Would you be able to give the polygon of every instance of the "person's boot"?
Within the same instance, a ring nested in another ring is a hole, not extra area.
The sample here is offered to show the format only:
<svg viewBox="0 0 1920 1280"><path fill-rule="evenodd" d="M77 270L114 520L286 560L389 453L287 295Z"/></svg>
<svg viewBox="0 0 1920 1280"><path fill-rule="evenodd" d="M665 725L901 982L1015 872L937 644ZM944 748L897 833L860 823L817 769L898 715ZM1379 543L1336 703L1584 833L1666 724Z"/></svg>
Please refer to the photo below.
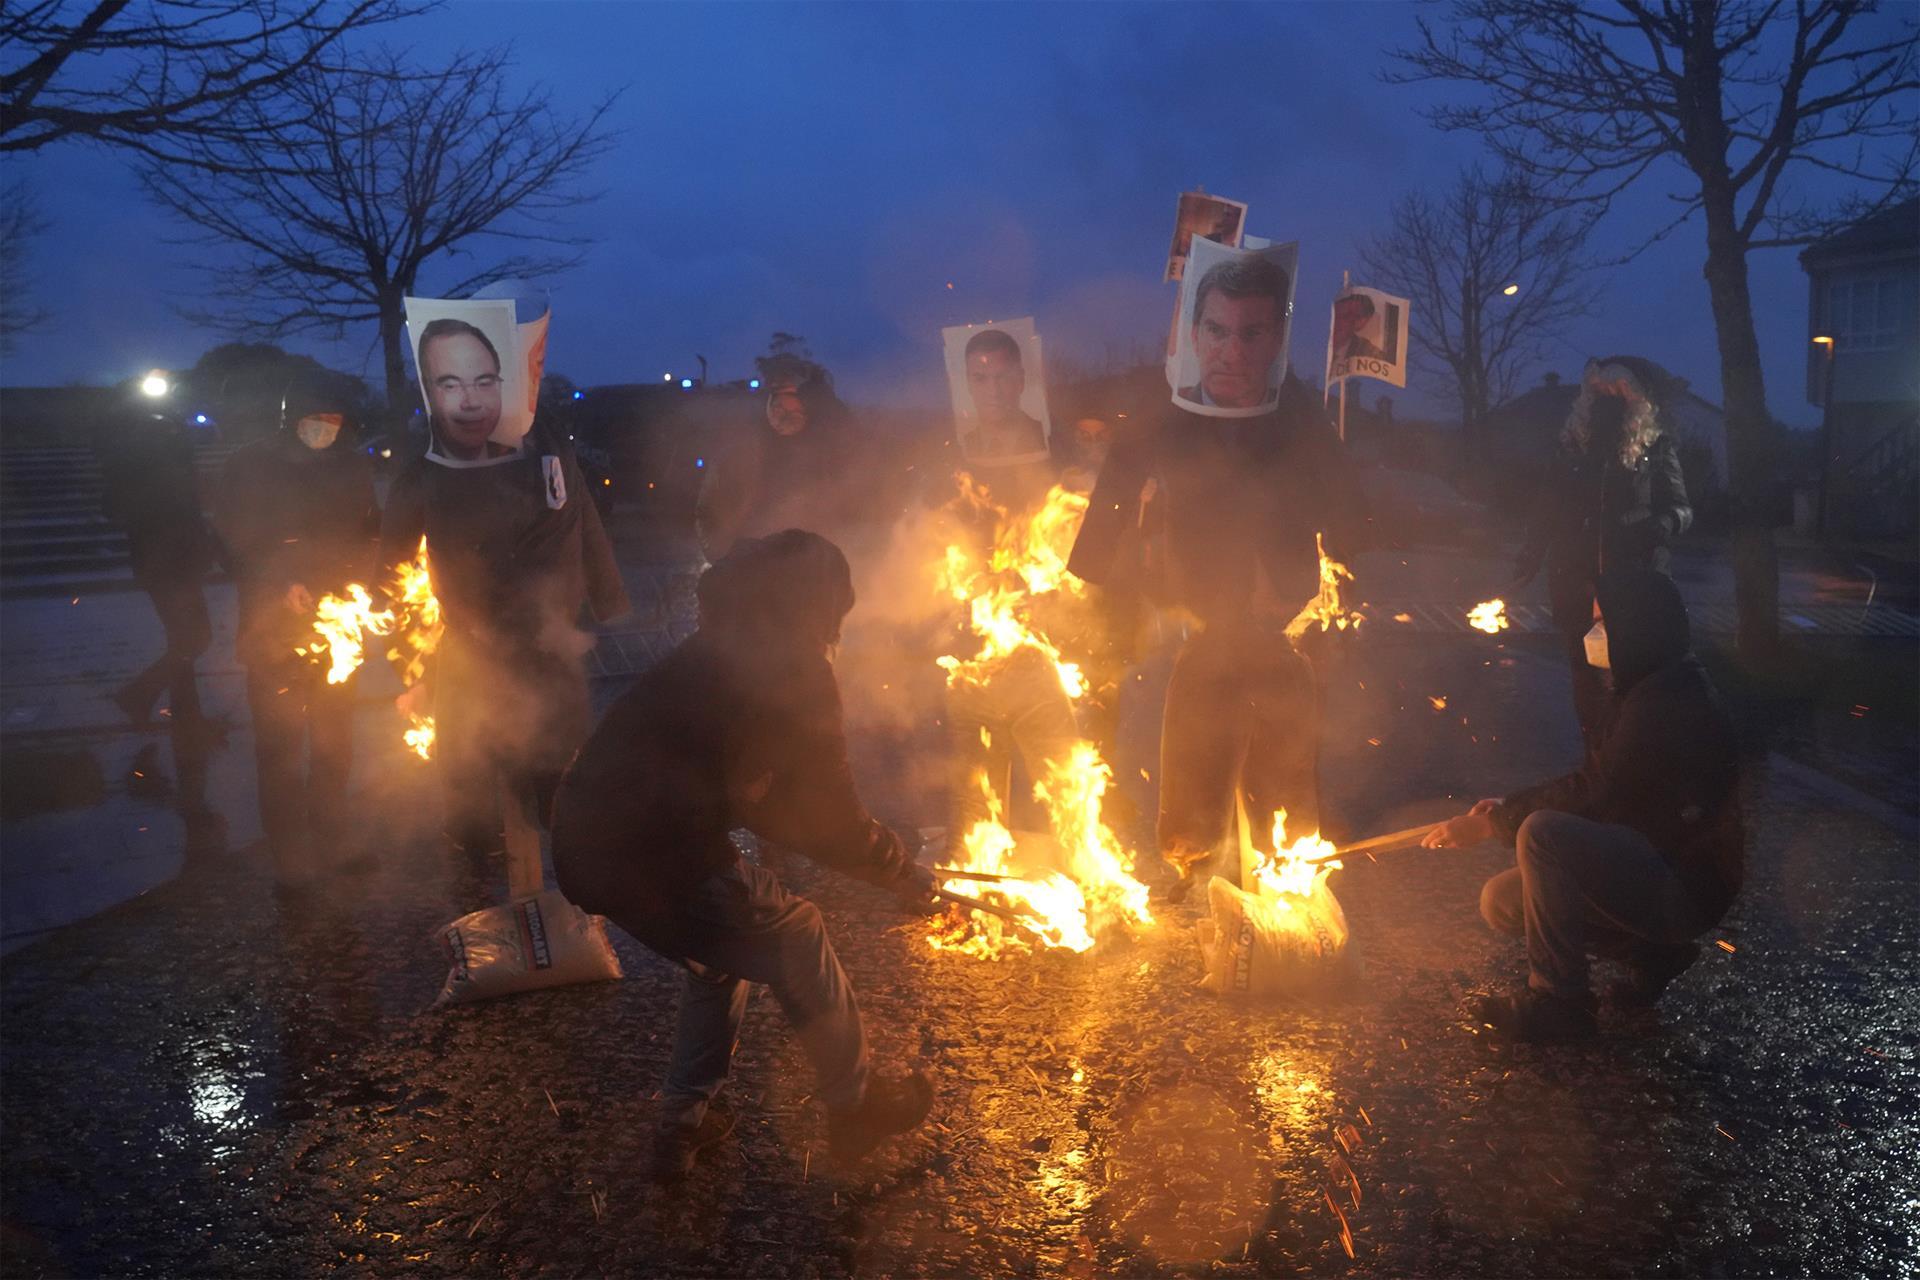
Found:
<svg viewBox="0 0 1920 1280"><path fill-rule="evenodd" d="M710 1102L697 1124L675 1122L664 1124L657 1130L653 1149L651 1171L655 1181L665 1183L678 1182L691 1173L702 1152L727 1137L735 1126L735 1115L728 1109Z"/></svg>
<svg viewBox="0 0 1920 1280"><path fill-rule="evenodd" d="M1567 999L1527 986L1509 996L1482 996L1470 1002L1470 1014L1503 1038L1519 1042L1540 1043L1562 1042L1589 1038L1597 1034L1595 1003L1590 994L1577 999Z"/></svg>
<svg viewBox="0 0 1920 1280"><path fill-rule="evenodd" d="M1674 944L1647 944L1637 949L1626 961L1626 975L1607 990L1610 1002L1619 1009L1646 1009L1654 1006L1674 980L1697 961L1701 950L1696 942Z"/></svg>
<svg viewBox="0 0 1920 1280"><path fill-rule="evenodd" d="M933 1093L931 1082L923 1072L916 1070L903 1077L873 1077L860 1104L850 1110L829 1114L829 1145L832 1158L844 1163L857 1161L890 1137L912 1130L921 1124L930 1110Z"/></svg>

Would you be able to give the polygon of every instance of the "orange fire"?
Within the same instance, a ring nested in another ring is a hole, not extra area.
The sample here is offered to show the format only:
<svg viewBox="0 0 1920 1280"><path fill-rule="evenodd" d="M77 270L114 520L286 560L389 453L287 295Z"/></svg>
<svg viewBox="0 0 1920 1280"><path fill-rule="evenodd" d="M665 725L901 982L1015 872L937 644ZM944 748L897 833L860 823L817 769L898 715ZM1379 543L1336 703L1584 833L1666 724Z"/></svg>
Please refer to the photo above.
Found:
<svg viewBox="0 0 1920 1280"><path fill-rule="evenodd" d="M432 590L430 562L424 535L414 558L398 567L387 594L391 607L375 610L369 590L361 583L346 584L341 595L326 594L317 601L312 629L317 639L295 651L315 662L326 661L328 683L339 684L351 676L365 661L364 634L395 637L386 655L394 664L404 686L411 688L423 677L426 659L436 648L444 629L440 604ZM402 734L407 746L422 759L430 759L434 736L433 718L408 711L409 726Z"/></svg>
<svg viewBox="0 0 1920 1280"><path fill-rule="evenodd" d="M1352 582L1355 576L1346 566L1328 557L1324 548L1323 535L1316 533L1316 545L1319 561L1319 589L1314 599L1308 602L1288 624L1284 634L1290 639L1297 639L1317 624L1321 631L1357 629L1365 616L1345 606L1341 599L1341 581Z"/></svg>
<svg viewBox="0 0 1920 1280"><path fill-rule="evenodd" d="M1102 819L1103 798L1112 785L1112 772L1093 743L1078 739L1062 758L1043 761L1033 794L1047 815L1048 833L1013 832L1004 823L1004 803L983 772L977 775L989 812L946 851L947 864L986 874L1019 876L1018 880L948 882L955 892L1013 908L1029 918L1019 925L978 911L955 910L928 934L929 945L986 959L1040 946L1085 951L1094 945L1096 933L1114 922L1129 927L1151 923L1146 886L1133 876L1134 859ZM984 561L956 544L947 546L934 572L941 590L968 605L968 626L982 646L971 658L937 658L950 684L988 685L1007 659L1023 649L1034 649L1051 663L1066 697L1077 700L1088 692L1087 680L1034 619L1034 604L1056 594L1081 597L1086 587L1066 571L1066 560L1087 505L1086 497L1056 485L1033 515L1015 519L963 475L960 501L995 516L995 537Z"/></svg>
<svg viewBox="0 0 1920 1280"><path fill-rule="evenodd" d="M1316 889L1331 871L1340 869L1341 863L1333 858L1338 849L1315 831L1301 836L1289 843L1286 837L1286 810L1275 812L1272 830L1272 853L1255 850L1252 882L1278 912L1292 911L1289 899L1303 900L1312 897Z"/></svg>
<svg viewBox="0 0 1920 1280"><path fill-rule="evenodd" d="M1498 598L1475 605L1468 613L1467 620L1471 626L1488 634L1496 634L1509 626L1504 600Z"/></svg>

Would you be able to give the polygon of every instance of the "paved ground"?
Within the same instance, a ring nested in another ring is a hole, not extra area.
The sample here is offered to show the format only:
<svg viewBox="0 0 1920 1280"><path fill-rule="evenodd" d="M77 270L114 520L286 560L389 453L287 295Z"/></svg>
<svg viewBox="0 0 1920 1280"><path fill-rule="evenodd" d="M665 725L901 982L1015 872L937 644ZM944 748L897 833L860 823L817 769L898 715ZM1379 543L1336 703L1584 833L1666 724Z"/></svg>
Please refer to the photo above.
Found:
<svg viewBox="0 0 1920 1280"><path fill-rule="evenodd" d="M1920 1019L1916 1019L1916 846L1796 770L1755 765L1751 883L1711 950L1654 1017L1610 1022L1603 1041L1580 1049L1504 1050L1482 1040L1458 1013L1461 995L1517 976L1518 949L1487 935L1473 909L1479 881L1504 863L1499 851L1389 856L1336 875L1362 968L1352 986L1316 1002L1239 1006L1199 991L1194 907L1090 953L983 962L933 953L882 896L798 864L778 868L825 908L884 1060L924 1060L942 1081L934 1125L850 1175L829 1170L805 1069L770 1001L751 1010L733 1089L742 1127L681 1197L662 1197L642 1176L647 1134L671 1028L673 974L623 938L624 981L427 1013L444 971L434 930L500 894L500 868L464 864L438 844L427 771L402 757L377 699L363 711L357 788L370 867L336 873L317 902L277 897L249 832L245 726L215 759L215 802L229 814L229 839L171 853L182 869L136 898L19 946L0 962L0 1267L9 1275L555 1274L796 1275L1378 1274L1899 1274L1920 1251ZM1330 827L1358 834L1408 824L1557 767L1574 748L1561 675L1535 641L1375 632L1328 666ZM937 822L938 797L917 768L920 733L862 733L856 763L875 807L898 822ZM1116 771L1136 811L1150 814L1151 715L1158 669L1138 672ZM114 818L160 830L165 802L127 795L108 765ZM55 726L91 694L40 698ZM22 698L8 605L8 709ZM107 820L68 837L104 841Z"/></svg>

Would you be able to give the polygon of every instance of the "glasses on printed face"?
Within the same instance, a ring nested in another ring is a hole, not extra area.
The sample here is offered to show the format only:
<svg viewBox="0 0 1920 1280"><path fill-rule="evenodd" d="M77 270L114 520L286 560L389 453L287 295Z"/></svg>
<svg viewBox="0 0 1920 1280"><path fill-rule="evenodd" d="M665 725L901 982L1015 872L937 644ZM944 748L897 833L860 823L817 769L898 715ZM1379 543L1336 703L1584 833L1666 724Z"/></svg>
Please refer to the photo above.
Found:
<svg viewBox="0 0 1920 1280"><path fill-rule="evenodd" d="M488 374L469 381L449 375L436 378L434 384L436 390L445 393L458 392L462 394L472 391L488 394L497 393L503 384L503 378L494 374Z"/></svg>

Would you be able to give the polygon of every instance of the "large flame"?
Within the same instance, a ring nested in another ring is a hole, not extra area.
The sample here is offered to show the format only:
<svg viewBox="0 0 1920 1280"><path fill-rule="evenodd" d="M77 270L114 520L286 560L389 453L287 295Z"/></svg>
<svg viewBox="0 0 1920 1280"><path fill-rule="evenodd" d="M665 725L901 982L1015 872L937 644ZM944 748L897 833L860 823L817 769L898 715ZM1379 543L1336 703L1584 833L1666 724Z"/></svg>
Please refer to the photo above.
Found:
<svg viewBox="0 0 1920 1280"><path fill-rule="evenodd" d="M985 874L1021 877L1014 880L948 882L953 891L1012 908L1027 918L1019 925L982 912L955 909L928 934L932 947L987 958L1027 950L1036 945L1082 951L1093 947L1096 933L1111 922L1129 926L1151 923L1146 886L1133 876L1134 859L1104 822L1101 808L1113 776L1094 743L1079 739L1062 758L1043 761L1033 794L1046 813L1053 847L1036 838L1023 841L1005 826L1003 803L983 771L976 776L989 812L948 851L948 864ZM1067 659L1034 619L1034 603L1051 595L1083 596L1085 585L1066 571L1067 557L1088 503L1084 496L1056 485L1033 515L1014 519L966 476L962 476L960 503L995 516L994 542L984 561L958 545L947 546L935 573L941 590L968 605L968 626L982 644L975 656L938 658L949 683L989 684L1006 659L1025 647L1049 660L1067 697L1078 700L1089 688L1081 667Z"/></svg>
<svg viewBox="0 0 1920 1280"><path fill-rule="evenodd" d="M324 594L316 604L312 629L316 639L295 651L315 662L326 661L328 683L337 685L349 678L365 661L364 634L395 637L386 654L409 689L424 675L426 658L436 649L444 628L440 604L432 590L431 569L426 540L423 535L414 558L397 567L387 593L390 608L374 609L370 590L360 582L347 584L340 595ZM403 733L403 741L422 759L430 759L434 736L433 718L408 711L409 726Z"/></svg>
<svg viewBox="0 0 1920 1280"><path fill-rule="evenodd" d="M1300 637L1317 624L1321 631L1357 629L1365 616L1345 606L1341 599L1341 581L1353 581L1354 575L1346 566L1328 557L1324 548L1323 534L1315 533L1319 565L1319 588L1315 597L1304 605L1286 627L1285 634L1290 640Z"/></svg>
<svg viewBox="0 0 1920 1280"><path fill-rule="evenodd" d="M1488 634L1495 634L1509 626L1504 600L1497 598L1476 605L1469 611L1467 617L1470 625Z"/></svg>

